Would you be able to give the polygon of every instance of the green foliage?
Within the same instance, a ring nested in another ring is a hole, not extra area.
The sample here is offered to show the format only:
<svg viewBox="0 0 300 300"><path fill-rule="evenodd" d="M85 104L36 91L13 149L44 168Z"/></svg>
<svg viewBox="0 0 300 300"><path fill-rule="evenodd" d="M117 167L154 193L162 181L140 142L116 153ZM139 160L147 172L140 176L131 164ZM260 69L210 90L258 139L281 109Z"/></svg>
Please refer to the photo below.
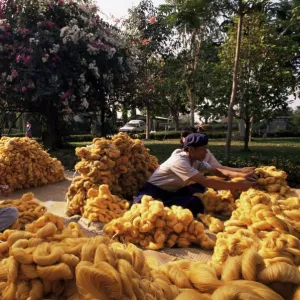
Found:
<svg viewBox="0 0 300 300"><path fill-rule="evenodd" d="M0 33L0 71L2 75L0 79L0 96L2 108L6 110L37 112L46 117L47 134L52 137L62 133L62 129L59 125L78 112L93 111L101 111L103 116L109 104L116 104L122 98L117 96L121 86L123 87L132 80L137 72L138 63L135 56L131 54L125 35L120 31L108 25L99 18L96 6L90 3L86 3L67 1L51 1L44 6L43 2L27 0L21 4L24 9L19 9L19 1L7 5L6 20L1 20Z"/></svg>
<svg viewBox="0 0 300 300"><path fill-rule="evenodd" d="M253 117L257 120L264 118L271 119L279 113L287 106L287 99L291 92L295 87L295 82L292 69L289 61L293 55L294 51L294 45L285 37L279 35L276 30L276 25L264 15L258 14L252 14L251 16L247 16L244 21L243 38L241 46L239 77L239 82L237 90L237 98L236 115L248 121ZM224 72L230 72L232 68L235 50L236 32L235 26L229 32L229 38L222 46L220 55L222 67L224 68ZM229 92L228 88L230 82L225 77L223 83L226 96Z"/></svg>

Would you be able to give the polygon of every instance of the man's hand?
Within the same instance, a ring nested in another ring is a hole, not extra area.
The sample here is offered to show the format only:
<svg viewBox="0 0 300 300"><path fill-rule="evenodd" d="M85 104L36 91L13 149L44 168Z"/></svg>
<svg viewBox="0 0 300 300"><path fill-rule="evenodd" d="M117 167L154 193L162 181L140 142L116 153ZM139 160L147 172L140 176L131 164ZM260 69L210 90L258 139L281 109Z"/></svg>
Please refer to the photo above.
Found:
<svg viewBox="0 0 300 300"><path fill-rule="evenodd" d="M242 173L246 173L255 172L253 171L257 168L255 167L246 167L242 168Z"/></svg>
<svg viewBox="0 0 300 300"><path fill-rule="evenodd" d="M256 183L257 182L244 181L240 181L242 182L238 182L238 183L240 187L239 186L238 190L245 191L246 191L252 187L254 187Z"/></svg>
<svg viewBox="0 0 300 300"><path fill-rule="evenodd" d="M256 183L256 182L258 179L259 178L257 174L256 174L252 171L253 172L245 173L243 177L246 179L244 180L248 180L247 181Z"/></svg>

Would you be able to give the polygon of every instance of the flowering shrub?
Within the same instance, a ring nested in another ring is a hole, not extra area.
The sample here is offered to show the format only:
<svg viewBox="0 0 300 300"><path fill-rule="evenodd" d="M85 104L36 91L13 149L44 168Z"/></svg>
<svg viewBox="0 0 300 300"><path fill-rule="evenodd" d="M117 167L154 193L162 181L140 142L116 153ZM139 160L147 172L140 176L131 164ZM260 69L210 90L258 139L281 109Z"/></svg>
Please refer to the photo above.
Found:
<svg viewBox="0 0 300 300"><path fill-rule="evenodd" d="M91 4L59 0L53 0L45 4L41 2L37 8L29 0L21 11L13 4L6 11L5 19L0 20L0 98L9 103L10 109L17 108L43 114L47 118L53 118L54 122L49 121L48 125L57 123L60 116L65 116L81 110L96 110L107 105L107 95L112 95L118 91L118 87L126 85L138 70L138 60L130 52L126 38L121 32L102 21L97 13L97 7ZM52 127L52 134L55 134L56 129Z"/></svg>

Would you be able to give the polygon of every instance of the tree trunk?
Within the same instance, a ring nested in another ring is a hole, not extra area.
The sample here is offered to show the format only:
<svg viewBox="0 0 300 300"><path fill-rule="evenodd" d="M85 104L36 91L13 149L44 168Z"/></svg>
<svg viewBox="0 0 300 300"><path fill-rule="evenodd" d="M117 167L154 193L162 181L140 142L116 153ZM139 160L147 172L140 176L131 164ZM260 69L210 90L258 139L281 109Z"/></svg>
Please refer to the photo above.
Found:
<svg viewBox="0 0 300 300"><path fill-rule="evenodd" d="M136 112L136 108L132 108L131 111L131 119L136 119L137 116Z"/></svg>
<svg viewBox="0 0 300 300"><path fill-rule="evenodd" d="M173 118L175 125L175 131L179 131L180 130L179 117L176 113L176 116L173 116Z"/></svg>
<svg viewBox="0 0 300 300"><path fill-rule="evenodd" d="M101 116L100 117L101 126L100 127L100 136L102 137L106 137L106 132L105 119L105 115L106 109L104 104L100 109Z"/></svg>
<svg viewBox="0 0 300 300"><path fill-rule="evenodd" d="M43 144L46 149L52 150L57 149L62 147L62 138L59 126L59 117L58 112L56 108L53 104L50 98L49 100L48 98L46 106L45 104L46 111L45 109L44 113L43 113L46 119L47 132L43 132L42 138Z"/></svg>
<svg viewBox="0 0 300 300"><path fill-rule="evenodd" d="M236 51L235 56L234 66L233 77L232 90L230 102L228 109L228 127L226 145L226 156L227 160L230 160L230 150L232 134L233 111L233 108L235 104L237 85L238 70L239 62L240 51L242 34L243 18L243 14L240 14L239 17L237 35Z"/></svg>
<svg viewBox="0 0 300 300"><path fill-rule="evenodd" d="M18 113L18 115L17 113L14 121L13 121L8 131L8 136L10 134L12 129L16 124L19 119L22 115L22 113Z"/></svg>
<svg viewBox="0 0 300 300"><path fill-rule="evenodd" d="M149 108L147 105L146 110L146 139L150 139L150 115Z"/></svg>
<svg viewBox="0 0 300 300"><path fill-rule="evenodd" d="M106 137L107 133L107 127L108 127L106 123L106 103L105 92L103 88L99 88L96 95L98 102L100 105L100 136L102 137Z"/></svg>
<svg viewBox="0 0 300 300"><path fill-rule="evenodd" d="M249 139L249 143L251 143L252 139L252 135L253 129L254 119L252 115L250 122L250 128Z"/></svg>
<svg viewBox="0 0 300 300"><path fill-rule="evenodd" d="M244 145L244 151L249 151L249 144L250 128L251 124L250 119L246 119L245 122L245 130Z"/></svg>
<svg viewBox="0 0 300 300"><path fill-rule="evenodd" d="M195 99L194 95L193 88L190 84L187 88L187 93L190 105L190 126L193 127L195 126L195 120L194 116L195 112Z"/></svg>
<svg viewBox="0 0 300 300"><path fill-rule="evenodd" d="M240 119L239 129L240 133L239 131L240 140L244 140L245 138L245 123L244 119Z"/></svg>
<svg viewBox="0 0 300 300"><path fill-rule="evenodd" d="M179 131L180 126L179 123L179 115L178 110L175 110L174 107L171 107L169 106L172 117L175 124L175 131Z"/></svg>
<svg viewBox="0 0 300 300"><path fill-rule="evenodd" d="M122 114L122 120L124 124L127 123L128 119L128 112L126 107L124 106L122 106L122 112L121 110Z"/></svg>

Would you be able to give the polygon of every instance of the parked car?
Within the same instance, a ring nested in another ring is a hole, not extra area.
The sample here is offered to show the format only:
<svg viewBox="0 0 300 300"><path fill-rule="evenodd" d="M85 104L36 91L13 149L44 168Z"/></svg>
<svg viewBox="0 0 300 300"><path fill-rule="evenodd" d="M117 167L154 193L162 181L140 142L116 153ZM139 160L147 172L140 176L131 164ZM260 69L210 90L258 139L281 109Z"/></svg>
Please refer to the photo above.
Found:
<svg viewBox="0 0 300 300"><path fill-rule="evenodd" d="M144 121L140 120L131 120L118 130L121 132L130 133L140 133L145 131L146 127L146 125Z"/></svg>

